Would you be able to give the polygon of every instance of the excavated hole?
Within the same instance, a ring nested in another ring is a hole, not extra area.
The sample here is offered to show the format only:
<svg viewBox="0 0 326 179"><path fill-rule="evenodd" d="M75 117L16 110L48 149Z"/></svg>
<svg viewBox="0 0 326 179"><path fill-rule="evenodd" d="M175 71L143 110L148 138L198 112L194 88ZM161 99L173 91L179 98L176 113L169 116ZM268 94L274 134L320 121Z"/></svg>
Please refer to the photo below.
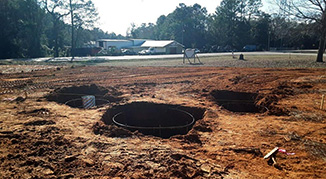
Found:
<svg viewBox="0 0 326 179"><path fill-rule="evenodd" d="M250 93L238 92L222 90L216 90L211 93L211 94L219 106L221 106L226 109L232 112L256 113L261 113L266 112L267 108L263 106L260 106L256 104L258 100L257 98L259 94L255 93Z"/></svg>
<svg viewBox="0 0 326 179"><path fill-rule="evenodd" d="M116 125L127 129L131 131L138 131L146 135L151 135L160 137L164 138L168 138L175 135L183 135L187 134L189 130L191 130L196 121L203 118L205 110L201 108L188 107L176 105L158 104L154 103L142 102L135 102L125 105L115 106L107 110L107 112L103 115L102 120L105 124L112 125Z"/></svg>
<svg viewBox="0 0 326 179"><path fill-rule="evenodd" d="M110 102L115 102L120 100L121 99L116 97L110 96L108 94L108 90L102 87L93 84L89 86L86 85L82 86L76 86L60 88L55 90L50 94L45 97L46 99L50 101L54 101L60 104L65 104L71 107L76 108L83 108L82 100L81 98L82 96L91 95L95 96L95 100L96 106L101 106L106 104Z"/></svg>

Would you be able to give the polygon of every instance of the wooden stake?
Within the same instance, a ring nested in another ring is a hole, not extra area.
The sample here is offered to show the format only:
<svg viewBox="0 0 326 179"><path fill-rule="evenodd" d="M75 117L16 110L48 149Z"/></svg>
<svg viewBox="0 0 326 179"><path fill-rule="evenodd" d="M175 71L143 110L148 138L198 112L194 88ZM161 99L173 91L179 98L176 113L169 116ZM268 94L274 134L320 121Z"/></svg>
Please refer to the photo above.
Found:
<svg viewBox="0 0 326 179"><path fill-rule="evenodd" d="M26 100L28 96L27 91L24 91L25 97Z"/></svg>
<svg viewBox="0 0 326 179"><path fill-rule="evenodd" d="M264 156L264 159L270 158L272 156L277 153L279 148L277 147L274 148L274 149L269 152L269 153Z"/></svg>
<svg viewBox="0 0 326 179"><path fill-rule="evenodd" d="M323 110L324 103L324 99L325 95L323 93L322 97L320 109Z"/></svg>

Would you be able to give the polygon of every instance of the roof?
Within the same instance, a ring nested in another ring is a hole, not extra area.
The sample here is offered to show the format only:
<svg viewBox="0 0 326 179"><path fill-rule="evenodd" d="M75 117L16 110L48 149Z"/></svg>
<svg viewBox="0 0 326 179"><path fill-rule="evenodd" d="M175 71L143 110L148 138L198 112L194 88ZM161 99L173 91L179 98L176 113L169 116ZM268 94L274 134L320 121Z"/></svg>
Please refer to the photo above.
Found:
<svg viewBox="0 0 326 179"><path fill-rule="evenodd" d="M173 40L154 40L136 39L125 40L123 39L99 39L98 42L134 42L134 46L147 47L165 47L169 45L179 45L183 47L184 47L183 45Z"/></svg>
<svg viewBox="0 0 326 179"><path fill-rule="evenodd" d="M130 40L116 39L100 39L96 41L100 41L113 42L130 42Z"/></svg>
<svg viewBox="0 0 326 179"><path fill-rule="evenodd" d="M175 41L171 40L160 40L158 41L148 40L144 42L141 46L142 47L167 47L165 46L169 45Z"/></svg>

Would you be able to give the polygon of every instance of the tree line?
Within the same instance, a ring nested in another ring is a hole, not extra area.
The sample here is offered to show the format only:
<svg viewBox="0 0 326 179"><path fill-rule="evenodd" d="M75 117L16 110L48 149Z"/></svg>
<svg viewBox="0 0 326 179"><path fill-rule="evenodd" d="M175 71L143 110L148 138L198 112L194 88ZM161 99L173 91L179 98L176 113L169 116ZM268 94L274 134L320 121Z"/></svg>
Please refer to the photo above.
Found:
<svg viewBox="0 0 326 179"><path fill-rule="evenodd" d="M150 23L148 24L144 23L137 27L132 24L128 35L133 38L158 39L156 40L168 39L172 39L181 43L190 48L197 48L205 52L213 52L231 50L241 50L246 45L255 45L261 50L268 50L272 47L280 49L305 49L318 48L318 40L319 40L317 24L309 21L298 21L292 20L281 14L268 14L260 10L262 3L260 0L223 0L216 10L214 14L208 14L206 8L196 4L188 6L182 3L171 13L166 16L162 15L157 19L156 24Z"/></svg>
<svg viewBox="0 0 326 179"><path fill-rule="evenodd" d="M212 52L236 50L241 50L246 45L255 45L261 50L268 50L272 48L285 49L289 48L300 49L307 49L323 47L320 51L325 50L325 38L321 38L321 33L326 33L322 25L325 19L324 14L324 1L318 1L322 12L305 11L295 6L299 2L306 2L302 0L294 0L292 4L282 0L278 1L283 13L273 14L268 14L260 10L262 6L261 0L223 0L214 13L210 15L205 8L198 4L188 6L182 3L170 14L160 16L155 23L144 23L139 26L132 24L125 36L105 32L95 26L99 16L91 0L0 0L0 7L0 58L28 58L50 56L72 56L73 49L81 47L90 42L102 38L120 39L131 38L165 40L175 40L183 44L187 48L197 48L204 52ZM311 18L306 17L311 14ZM288 18L291 16L296 18Z"/></svg>
<svg viewBox="0 0 326 179"><path fill-rule="evenodd" d="M56 57L63 56L72 56L72 49L84 46L88 42L96 40L100 38L124 38L123 36L112 33L110 34L94 27L98 17L95 7L91 0L0 0L0 59L17 58L32 58L48 56L52 56Z"/></svg>

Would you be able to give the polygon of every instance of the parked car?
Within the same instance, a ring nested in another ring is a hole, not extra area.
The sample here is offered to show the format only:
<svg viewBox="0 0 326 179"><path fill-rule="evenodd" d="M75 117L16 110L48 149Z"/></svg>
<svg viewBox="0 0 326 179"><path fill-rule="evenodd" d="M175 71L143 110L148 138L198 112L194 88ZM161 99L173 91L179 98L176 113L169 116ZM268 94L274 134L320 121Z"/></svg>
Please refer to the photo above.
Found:
<svg viewBox="0 0 326 179"><path fill-rule="evenodd" d="M160 52L157 52L155 48L151 47L150 48L142 50L139 52L138 53L138 54L143 55L144 55L158 54Z"/></svg>
<svg viewBox="0 0 326 179"><path fill-rule="evenodd" d="M145 49L140 51L137 53L140 55L147 55L152 54L150 50L149 49Z"/></svg>
<svg viewBox="0 0 326 179"><path fill-rule="evenodd" d="M235 52L238 50L234 48L230 45L222 46L221 46L213 45L209 50L209 52Z"/></svg>
<svg viewBox="0 0 326 179"><path fill-rule="evenodd" d="M134 53L131 49L121 49L122 54L125 55L135 55L135 51Z"/></svg>
<svg viewBox="0 0 326 179"><path fill-rule="evenodd" d="M255 45L247 45L243 47L243 51L256 51L257 50L257 46Z"/></svg>

